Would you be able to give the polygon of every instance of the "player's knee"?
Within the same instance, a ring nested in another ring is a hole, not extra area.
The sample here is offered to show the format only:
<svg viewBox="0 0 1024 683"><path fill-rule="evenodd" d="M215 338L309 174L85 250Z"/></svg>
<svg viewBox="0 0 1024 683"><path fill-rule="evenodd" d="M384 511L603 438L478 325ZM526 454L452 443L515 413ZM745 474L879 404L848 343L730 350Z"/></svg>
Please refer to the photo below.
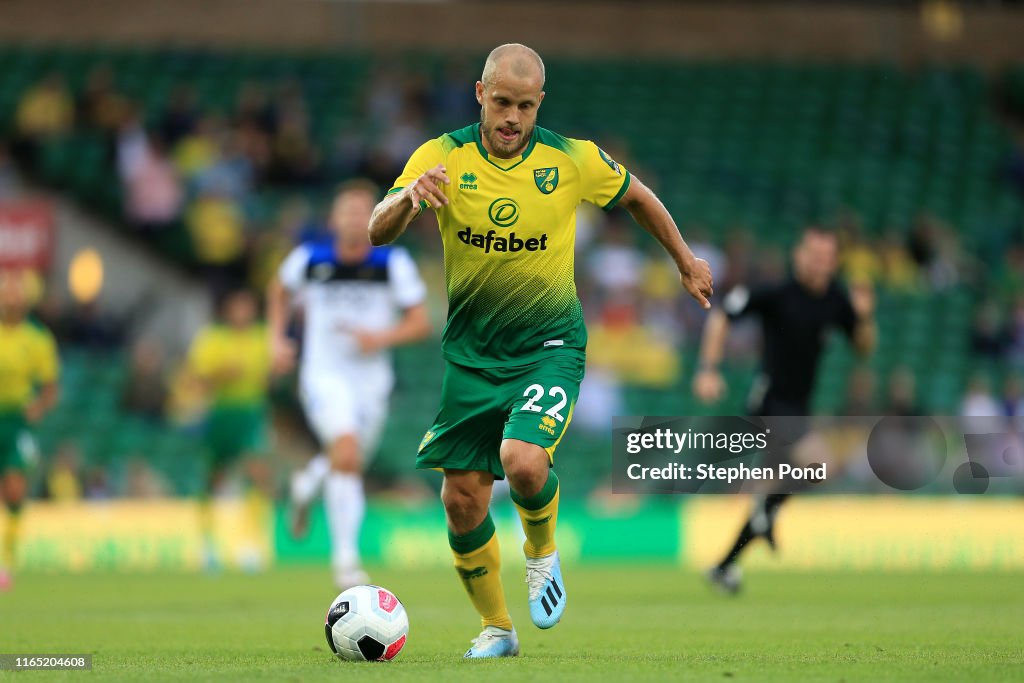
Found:
<svg viewBox="0 0 1024 683"><path fill-rule="evenodd" d="M514 440L506 440L502 443L500 454L502 465L511 486L518 494L526 496L533 495L542 488L547 478L547 474L550 462L545 451L540 446Z"/></svg>
<svg viewBox="0 0 1024 683"><path fill-rule="evenodd" d="M349 434L339 437L332 442L329 451L330 461L332 470L345 473L361 473L361 460L358 442L354 435Z"/></svg>
<svg viewBox="0 0 1024 683"><path fill-rule="evenodd" d="M446 482L442 489L441 496L448 520L449 525L456 534L465 534L477 527L486 515L488 507L488 497L466 487Z"/></svg>
<svg viewBox="0 0 1024 683"><path fill-rule="evenodd" d="M21 475L16 473L12 473L3 478L3 483L2 490L4 502L9 506L19 505L25 498L27 491L27 484L26 479Z"/></svg>

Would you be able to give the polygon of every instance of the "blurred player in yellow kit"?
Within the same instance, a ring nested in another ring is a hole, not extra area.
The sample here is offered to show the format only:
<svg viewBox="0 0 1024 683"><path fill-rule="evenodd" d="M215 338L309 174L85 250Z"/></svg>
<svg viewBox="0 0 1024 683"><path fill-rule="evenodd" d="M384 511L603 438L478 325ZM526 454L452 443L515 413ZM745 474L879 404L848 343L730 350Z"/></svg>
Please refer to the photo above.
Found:
<svg viewBox="0 0 1024 683"><path fill-rule="evenodd" d="M240 560L246 568L258 568L265 560L259 542L261 531L269 521L269 473L266 463L256 457L266 452L267 400L270 371L270 357L265 328L258 318L258 303L255 295L246 290L237 290L228 294L221 303L221 320L200 331L193 341L188 360L190 373L201 382L210 398L210 406L204 430L205 449L209 465L205 491L200 501L200 516L204 545L204 562L208 568L215 568L221 560L215 541L211 497L223 482L231 467L246 459L246 472L252 485L245 496L250 539Z"/></svg>
<svg viewBox="0 0 1024 683"><path fill-rule="evenodd" d="M26 318L29 305L29 274L21 271L2 271L0 275L0 495L7 509L7 522L0 543L0 591L10 589L22 508L27 492L26 471L31 463L35 449L30 430L57 402L59 363L54 339L48 330Z"/></svg>

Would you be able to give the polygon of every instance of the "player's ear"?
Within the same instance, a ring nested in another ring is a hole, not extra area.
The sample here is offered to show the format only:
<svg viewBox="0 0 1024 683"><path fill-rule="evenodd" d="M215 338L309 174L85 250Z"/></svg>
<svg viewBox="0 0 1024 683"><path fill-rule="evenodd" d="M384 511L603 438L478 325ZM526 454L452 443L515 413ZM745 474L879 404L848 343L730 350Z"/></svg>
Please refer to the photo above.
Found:
<svg viewBox="0 0 1024 683"><path fill-rule="evenodd" d="M545 96L545 91L541 91L537 102L537 107L539 107L543 101Z"/></svg>
<svg viewBox="0 0 1024 683"><path fill-rule="evenodd" d="M475 87L476 101L481 105L483 105L484 85L481 81L477 81Z"/></svg>

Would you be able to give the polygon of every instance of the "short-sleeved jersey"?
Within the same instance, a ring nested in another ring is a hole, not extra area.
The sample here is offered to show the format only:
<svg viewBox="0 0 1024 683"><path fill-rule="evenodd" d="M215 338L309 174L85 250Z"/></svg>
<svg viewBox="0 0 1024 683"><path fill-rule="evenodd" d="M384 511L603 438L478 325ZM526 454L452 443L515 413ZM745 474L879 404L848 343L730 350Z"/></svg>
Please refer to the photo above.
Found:
<svg viewBox="0 0 1024 683"><path fill-rule="evenodd" d="M0 412L21 411L32 401L38 386L55 382L59 373L59 362L54 338L47 329L32 322L24 321L17 325L11 326L0 324Z"/></svg>
<svg viewBox="0 0 1024 683"><path fill-rule="evenodd" d="M823 294L817 295L807 290L794 279L790 278L781 283L748 290L744 287L738 287L728 293L723 301L723 309L731 319L753 314L759 317L763 333L763 371L769 381L767 389L773 396L804 406L808 403L813 390L818 363L829 331L838 328L849 338L853 337L856 326L856 316L848 295L837 282L833 282Z"/></svg>
<svg viewBox="0 0 1024 683"><path fill-rule="evenodd" d="M575 213L578 205L585 201L610 210L627 190L631 175L592 142L566 138L537 126L522 155L508 160L490 156L481 143L479 123L426 142L413 154L390 193L399 191L428 170L442 163L452 183L442 187L450 203L436 210L443 243L449 310L441 347L447 360L470 367L516 366L534 362L553 349L585 352L586 332L574 280Z"/></svg>
<svg viewBox="0 0 1024 683"><path fill-rule="evenodd" d="M332 242L301 244L289 254L279 269L279 280L288 290L301 296L305 315L301 374L306 376L339 373L373 382L376 376L383 385L373 387L379 391L389 391L392 374L389 351L362 354L352 333L356 331L380 332L393 326L400 312L425 301L426 289L413 260L405 249L398 247L373 248L362 262L345 264L338 259Z"/></svg>
<svg viewBox="0 0 1024 683"><path fill-rule="evenodd" d="M270 355L266 328L262 325L254 325L244 329L237 329L223 325L212 325L198 332L189 351L189 367L194 374L210 384L214 405L258 405L266 402L270 372Z"/></svg>

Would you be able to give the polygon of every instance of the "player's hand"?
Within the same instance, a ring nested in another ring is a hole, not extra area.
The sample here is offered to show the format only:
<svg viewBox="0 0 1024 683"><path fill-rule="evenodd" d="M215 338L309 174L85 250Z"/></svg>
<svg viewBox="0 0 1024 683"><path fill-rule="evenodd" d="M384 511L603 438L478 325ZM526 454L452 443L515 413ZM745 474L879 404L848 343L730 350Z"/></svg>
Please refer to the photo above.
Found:
<svg viewBox="0 0 1024 683"><path fill-rule="evenodd" d="M24 408L24 419L30 424L36 424L42 419L45 413L44 407L40 401L34 401Z"/></svg>
<svg viewBox="0 0 1024 683"><path fill-rule="evenodd" d="M356 342L359 348L361 353L368 355L376 353L387 348L389 345L386 335L382 333L363 331L353 331L352 335Z"/></svg>
<svg viewBox="0 0 1024 683"><path fill-rule="evenodd" d="M442 188L442 184L450 184L450 180L446 173L446 169L441 163L437 166L427 171L412 183L406 187L404 191L413 208L418 210L421 201L425 201L431 208L439 208L450 203Z"/></svg>
<svg viewBox="0 0 1024 683"><path fill-rule="evenodd" d="M297 350L294 342L290 339L282 337L274 337L271 342L271 368L273 376L280 376L288 373L294 368L297 355Z"/></svg>
<svg viewBox="0 0 1024 683"><path fill-rule="evenodd" d="M724 380L720 372L714 369L706 368L699 371L695 376L693 382L693 391L696 397L703 403L707 404L714 403L720 400L725 393L726 387Z"/></svg>
<svg viewBox="0 0 1024 683"><path fill-rule="evenodd" d="M851 304L858 318L864 320L872 317L875 309L875 298L874 291L869 283L862 283L851 286L850 291L850 298Z"/></svg>
<svg viewBox="0 0 1024 683"><path fill-rule="evenodd" d="M705 259L695 258L688 269L680 271L680 281L683 286L704 309L709 309L711 305L708 299L713 293L713 279L709 263Z"/></svg>

